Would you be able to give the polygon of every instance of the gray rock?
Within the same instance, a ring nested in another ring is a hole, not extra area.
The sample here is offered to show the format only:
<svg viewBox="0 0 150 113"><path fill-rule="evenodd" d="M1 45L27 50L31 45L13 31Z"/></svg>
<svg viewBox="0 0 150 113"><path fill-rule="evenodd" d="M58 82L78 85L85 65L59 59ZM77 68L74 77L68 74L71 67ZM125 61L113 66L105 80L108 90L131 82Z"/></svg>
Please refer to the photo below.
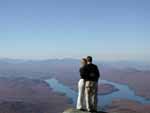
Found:
<svg viewBox="0 0 150 113"><path fill-rule="evenodd" d="M72 108L66 110L62 113L107 113L105 112L100 111L96 112L91 112L83 111Z"/></svg>

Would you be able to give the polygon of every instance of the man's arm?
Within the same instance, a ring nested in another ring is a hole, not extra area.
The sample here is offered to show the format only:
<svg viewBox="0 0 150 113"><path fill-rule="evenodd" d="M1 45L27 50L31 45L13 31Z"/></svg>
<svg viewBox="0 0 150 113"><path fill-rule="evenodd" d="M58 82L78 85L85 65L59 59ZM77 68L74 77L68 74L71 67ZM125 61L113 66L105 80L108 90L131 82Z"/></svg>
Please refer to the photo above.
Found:
<svg viewBox="0 0 150 113"><path fill-rule="evenodd" d="M98 79L100 77L100 73L98 67L96 65L96 69L97 77Z"/></svg>

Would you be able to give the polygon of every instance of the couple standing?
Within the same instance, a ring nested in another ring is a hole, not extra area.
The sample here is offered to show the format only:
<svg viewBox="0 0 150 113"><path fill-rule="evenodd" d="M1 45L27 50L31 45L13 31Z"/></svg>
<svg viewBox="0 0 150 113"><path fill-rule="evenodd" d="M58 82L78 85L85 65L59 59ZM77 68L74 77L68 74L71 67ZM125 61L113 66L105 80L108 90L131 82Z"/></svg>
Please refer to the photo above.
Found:
<svg viewBox="0 0 150 113"><path fill-rule="evenodd" d="M86 110L89 111L97 111L97 94L98 88L97 90L98 86L98 80L100 76L99 71L97 66L92 63L92 57L90 56L86 57L88 58L83 58L81 61L80 75L81 77L78 83L78 93L77 104L76 108L80 110L84 110L83 107L84 101L85 99Z"/></svg>

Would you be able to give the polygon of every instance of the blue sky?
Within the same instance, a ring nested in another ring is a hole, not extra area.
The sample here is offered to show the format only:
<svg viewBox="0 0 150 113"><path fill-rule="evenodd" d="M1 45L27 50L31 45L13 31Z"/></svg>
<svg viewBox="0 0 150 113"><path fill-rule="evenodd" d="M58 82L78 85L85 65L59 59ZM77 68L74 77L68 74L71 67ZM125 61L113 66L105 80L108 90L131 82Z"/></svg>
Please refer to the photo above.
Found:
<svg viewBox="0 0 150 113"><path fill-rule="evenodd" d="M150 56L150 31L150 1L148 0L0 0L0 57L28 59L36 59L59 58L79 58L88 55L93 55L96 59L105 60L141 60L148 61Z"/></svg>

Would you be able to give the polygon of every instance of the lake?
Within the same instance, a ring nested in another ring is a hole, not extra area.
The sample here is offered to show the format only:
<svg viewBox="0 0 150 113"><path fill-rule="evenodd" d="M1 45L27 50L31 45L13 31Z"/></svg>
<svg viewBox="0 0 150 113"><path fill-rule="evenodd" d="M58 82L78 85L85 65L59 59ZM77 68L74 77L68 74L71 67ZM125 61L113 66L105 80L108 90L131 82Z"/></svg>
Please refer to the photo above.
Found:
<svg viewBox="0 0 150 113"><path fill-rule="evenodd" d="M99 95L98 98L99 102L98 100L98 106L100 106L100 109L103 110L107 107L107 105L111 104L112 101L118 99L127 99L139 102L145 104L150 104L150 100L147 100L146 98L139 96L136 95L134 91L134 90L131 89L127 86L129 85L120 84L113 82L105 80L100 80L100 83L104 83L113 85L114 86L118 89L119 89L119 91L113 92L109 94L105 95ZM78 93L69 87L70 86L65 85L54 78L46 80L45 80L50 86L50 88L54 89L52 90L54 91L65 95L70 99L71 99L72 102L75 107Z"/></svg>

